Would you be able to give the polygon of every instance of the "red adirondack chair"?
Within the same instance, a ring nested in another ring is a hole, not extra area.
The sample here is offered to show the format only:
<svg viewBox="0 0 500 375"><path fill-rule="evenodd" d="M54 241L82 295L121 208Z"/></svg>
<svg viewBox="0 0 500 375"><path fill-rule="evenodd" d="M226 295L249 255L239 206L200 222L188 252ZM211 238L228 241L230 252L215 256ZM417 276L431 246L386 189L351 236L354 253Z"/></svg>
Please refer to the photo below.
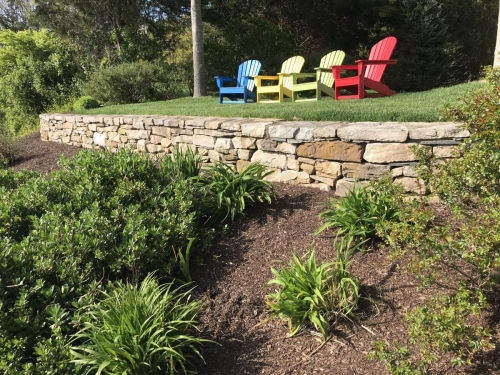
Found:
<svg viewBox="0 0 500 375"><path fill-rule="evenodd" d="M331 66L335 81L335 100L353 98L362 99L366 97L390 96L395 94L391 89L380 81L387 66L395 64L398 60L390 60L391 55L395 47L397 40L395 37L391 36L383 39L374 45L371 50L368 60L356 60L356 65L351 65ZM357 70L356 76L342 78L340 72L344 70ZM341 90L347 91L351 94L341 95ZM367 89L375 92L368 92Z"/></svg>

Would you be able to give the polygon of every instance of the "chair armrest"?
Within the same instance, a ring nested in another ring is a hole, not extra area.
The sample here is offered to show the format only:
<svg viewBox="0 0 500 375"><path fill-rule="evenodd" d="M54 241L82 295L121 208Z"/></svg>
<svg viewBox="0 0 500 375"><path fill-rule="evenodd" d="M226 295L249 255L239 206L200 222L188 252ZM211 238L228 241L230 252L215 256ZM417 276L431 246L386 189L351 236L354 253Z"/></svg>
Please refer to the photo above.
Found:
<svg viewBox="0 0 500 375"><path fill-rule="evenodd" d="M316 73L278 73L279 76L289 76L293 78L303 78L312 77L316 77Z"/></svg>
<svg viewBox="0 0 500 375"><path fill-rule="evenodd" d="M316 67L318 68L313 68L317 71L326 72L330 72L332 70L331 67L326 68L324 67Z"/></svg>
<svg viewBox="0 0 500 375"><path fill-rule="evenodd" d="M341 79L341 72L344 70L357 70L359 75L361 70L363 66L364 65L360 64L358 65L344 65L330 66L331 69L335 80Z"/></svg>
<svg viewBox="0 0 500 375"><path fill-rule="evenodd" d="M341 71L342 70L356 70L358 69L358 65L337 65L335 66L330 66L330 67L333 71L334 69L337 70Z"/></svg>
<svg viewBox="0 0 500 375"><path fill-rule="evenodd" d="M216 76L214 77L217 82L218 87L222 87L225 81L226 82L237 82L237 79L233 77Z"/></svg>
<svg viewBox="0 0 500 375"><path fill-rule="evenodd" d="M279 76L254 76L253 78L255 82L256 86L260 87L262 83L262 81L268 80L272 80L275 81L279 80Z"/></svg>
<svg viewBox="0 0 500 375"><path fill-rule="evenodd" d="M382 65L380 64L387 65L391 65L396 64L398 60L356 60L355 62L359 64L370 65Z"/></svg>

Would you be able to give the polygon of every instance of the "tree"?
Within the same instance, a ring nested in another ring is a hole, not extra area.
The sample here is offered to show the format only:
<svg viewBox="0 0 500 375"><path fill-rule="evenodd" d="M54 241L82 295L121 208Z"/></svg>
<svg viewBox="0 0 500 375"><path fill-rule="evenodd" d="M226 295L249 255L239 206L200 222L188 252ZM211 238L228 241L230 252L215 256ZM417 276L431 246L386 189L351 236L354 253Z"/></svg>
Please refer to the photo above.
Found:
<svg viewBox="0 0 500 375"><path fill-rule="evenodd" d="M500 67L500 8L499 10L498 22L497 33L496 44L494 56L494 61L493 65L495 68Z"/></svg>
<svg viewBox="0 0 500 375"><path fill-rule="evenodd" d="M206 73L204 57L203 36L203 28L201 16L201 0L191 0L191 21L193 45L193 59L194 81L193 97L207 96L207 90Z"/></svg>
<svg viewBox="0 0 500 375"><path fill-rule="evenodd" d="M45 27L62 36L69 38L80 46L85 52L98 58L107 57L112 63L129 62L140 60L152 60L161 58L164 50L168 48L169 42L168 36L175 24L185 12L187 0L50 0L37 0L34 16L34 21L38 27Z"/></svg>
<svg viewBox="0 0 500 375"><path fill-rule="evenodd" d="M28 0L0 0L0 29L9 29L14 31L18 31L23 30L28 28L28 16L33 7L32 1Z"/></svg>

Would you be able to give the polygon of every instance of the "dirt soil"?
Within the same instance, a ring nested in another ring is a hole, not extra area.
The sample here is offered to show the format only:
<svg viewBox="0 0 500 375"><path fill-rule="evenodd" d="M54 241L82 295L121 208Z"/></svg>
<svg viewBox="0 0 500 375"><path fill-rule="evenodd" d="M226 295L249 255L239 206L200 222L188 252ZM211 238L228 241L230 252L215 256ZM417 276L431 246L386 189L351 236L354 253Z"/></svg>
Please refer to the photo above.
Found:
<svg viewBox="0 0 500 375"><path fill-rule="evenodd" d="M407 269L405 259L392 260L388 259L388 249L380 244L372 246L371 250L355 255L350 270L361 281L363 298L355 321L347 321L337 326L333 335L323 345L315 332L305 329L291 338L287 337L287 326L277 319L271 319L265 300L265 295L274 289L266 284L272 277L270 268L290 261L292 250L302 255L314 244L318 259L332 261L335 256L332 245L333 232L326 232L315 239L312 234L321 225L317 215L324 209L322 203L333 197L333 193L295 185L276 184L277 199L274 204L255 207L229 227L226 233L217 238L209 255L191 271L197 285L196 297L202 299L207 306L199 318L200 335L215 341L220 345L205 345L202 350L206 363L197 363L199 374L217 375L248 374L327 374L380 375L388 373L384 365L376 361L365 359L373 340L385 340L400 345L410 345L404 315L406 311L422 304L432 296L450 292L446 287L427 289L419 288L419 282ZM20 139L17 162L12 167L17 170L30 169L46 173L57 168L58 155L72 156L82 149L58 143L41 141L38 132ZM499 311L497 303L485 319L489 319L493 332L494 349L477 357L471 367L452 368L446 355L431 368L431 374L500 374ZM435 206L435 212L446 222L447 214L443 207ZM456 275L449 273L441 276L455 279Z"/></svg>

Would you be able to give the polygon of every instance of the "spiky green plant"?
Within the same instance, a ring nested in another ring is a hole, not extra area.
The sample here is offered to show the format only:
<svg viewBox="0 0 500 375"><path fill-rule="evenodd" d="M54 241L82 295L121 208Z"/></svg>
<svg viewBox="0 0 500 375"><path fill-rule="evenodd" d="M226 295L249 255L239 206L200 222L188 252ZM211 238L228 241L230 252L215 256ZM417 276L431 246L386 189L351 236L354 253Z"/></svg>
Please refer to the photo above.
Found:
<svg viewBox="0 0 500 375"><path fill-rule="evenodd" d="M104 298L99 302L84 311L85 321L83 327L74 337L84 343L72 348L73 362L87 367L87 374L132 375L174 374L180 371L186 374L195 373L187 368L191 365L190 358L193 354L202 358L196 346L209 341L192 335L196 324L195 318L201 308L201 303L190 300L191 290L172 289L172 284L159 285L155 278L149 274L140 286L118 283L108 292L103 292Z"/></svg>
<svg viewBox="0 0 500 375"><path fill-rule="evenodd" d="M257 163L252 163L243 171L239 174L232 166L222 163L217 163L208 169L205 175L199 177L194 184L203 192L200 200L201 212L211 222L222 222L229 218L233 221L237 214L243 213L247 205L257 202L271 202L274 195L274 189L271 183L263 179L272 172L265 172L266 168L262 165Z"/></svg>
<svg viewBox="0 0 500 375"><path fill-rule="evenodd" d="M347 270L352 252L350 241L336 241L334 245L337 253L337 261L317 265L314 251L310 251L307 259L304 264L297 254L293 253L289 266L278 271L272 267L271 271L275 277L267 283L277 285L281 288L274 293L268 294L266 302L273 312L272 316L280 318L286 321L289 327L289 336L296 334L304 324L311 324L321 333L325 341L332 326L334 326L338 319L350 315L357 306L359 299L359 282Z"/></svg>
<svg viewBox="0 0 500 375"><path fill-rule="evenodd" d="M205 161L204 157L188 147L184 150L177 145L176 145L173 150L172 154L167 155L160 161L160 168L163 173L173 179L186 179L199 175L202 165Z"/></svg>
<svg viewBox="0 0 500 375"><path fill-rule="evenodd" d="M367 187L358 187L350 191L344 198L340 199L331 198L327 204L330 208L321 213L318 217L325 223L314 233L317 235L331 227L338 227L337 235L346 235L360 241L364 241L371 238L375 237L378 225L383 225L385 221L397 221L400 214L400 207L402 200L401 186L392 184L391 176L387 176Z"/></svg>

